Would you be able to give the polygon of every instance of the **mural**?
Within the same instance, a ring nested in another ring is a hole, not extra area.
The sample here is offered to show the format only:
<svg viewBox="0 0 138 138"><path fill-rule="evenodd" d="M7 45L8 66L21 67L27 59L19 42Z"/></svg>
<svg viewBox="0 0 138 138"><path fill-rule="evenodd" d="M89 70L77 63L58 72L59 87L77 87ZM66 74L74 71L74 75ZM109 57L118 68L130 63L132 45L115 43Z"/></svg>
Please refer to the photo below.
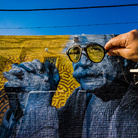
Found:
<svg viewBox="0 0 138 138"><path fill-rule="evenodd" d="M7 96L5 94L4 88L4 84L7 80L3 77L2 73L5 71L9 71L11 69L11 65L14 63L18 63L19 64L23 62L26 62L31 61L34 59L38 59L42 62L46 61L44 60L48 60L51 62L56 62L55 59L58 60L56 64L60 75L60 81L56 92L54 96L51 104L57 108L59 108L64 105L68 97L71 95L75 88L79 86L79 85L76 81L72 76L73 71L72 64L68 59L64 52L62 52L66 46L69 40L69 36L0 36L0 87L0 91L1 89L0 98L0 123L1 125L2 118L4 113L9 107ZM47 48L49 52L48 53L45 49Z"/></svg>
<svg viewBox="0 0 138 138"><path fill-rule="evenodd" d="M134 81L133 74L131 74L129 70L133 68L137 68L137 63L120 57L112 57L108 56L104 46L111 38L115 37L115 35L78 35L64 36L0 36L0 91L0 133L1 137L52 137L56 138L89 137L87 138L96 137L137 137L138 134L137 129L138 96L137 95L138 88Z"/></svg>

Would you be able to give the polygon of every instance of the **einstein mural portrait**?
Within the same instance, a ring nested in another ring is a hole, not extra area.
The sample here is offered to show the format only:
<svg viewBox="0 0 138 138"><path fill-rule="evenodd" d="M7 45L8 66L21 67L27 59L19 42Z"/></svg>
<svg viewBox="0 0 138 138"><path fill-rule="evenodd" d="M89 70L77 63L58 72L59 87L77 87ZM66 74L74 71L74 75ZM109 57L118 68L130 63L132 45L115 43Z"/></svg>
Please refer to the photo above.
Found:
<svg viewBox="0 0 138 138"><path fill-rule="evenodd" d="M1 119L0 134L1 138L10 137L18 137L16 138L26 137L37 138L37 137L60 138L115 138L138 137L138 123L137 125L138 117L138 98L137 94L138 90L136 75L130 72L130 69L137 69L138 63L118 56L108 56L104 47L107 42L117 35L73 35L71 36L54 36L58 38L40 38L37 36L40 45L46 48L44 52L40 50L38 45L33 45L25 40L29 38L24 38L23 42L26 43L17 59L21 60L17 62L8 60L5 65L10 67L1 71L4 76L0 77L4 79L1 90L1 95L3 94L7 100L8 105L3 112L1 111L2 121ZM58 49L55 47L47 47L57 44ZM50 41L47 45L43 43L50 39ZM33 57L31 57L30 51L33 51ZM31 39L32 41L37 39L35 38ZM63 42L59 42L59 38ZM22 44L21 39L19 44ZM28 45L33 46L28 48Z"/></svg>

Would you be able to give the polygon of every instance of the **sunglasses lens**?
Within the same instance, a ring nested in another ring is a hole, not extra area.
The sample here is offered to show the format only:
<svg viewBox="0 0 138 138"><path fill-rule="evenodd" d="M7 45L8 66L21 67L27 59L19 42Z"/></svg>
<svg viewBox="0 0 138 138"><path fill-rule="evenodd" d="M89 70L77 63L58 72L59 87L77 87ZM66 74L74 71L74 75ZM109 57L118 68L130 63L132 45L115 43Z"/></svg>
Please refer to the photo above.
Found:
<svg viewBox="0 0 138 138"><path fill-rule="evenodd" d="M69 57L71 60L71 61L75 63L79 61L81 55L81 51L79 47L71 47L73 48L69 49L68 53Z"/></svg>
<svg viewBox="0 0 138 138"><path fill-rule="evenodd" d="M98 45L92 45L87 48L87 53L91 61L92 61L97 63L102 61L104 57L105 53L104 48L102 46Z"/></svg>

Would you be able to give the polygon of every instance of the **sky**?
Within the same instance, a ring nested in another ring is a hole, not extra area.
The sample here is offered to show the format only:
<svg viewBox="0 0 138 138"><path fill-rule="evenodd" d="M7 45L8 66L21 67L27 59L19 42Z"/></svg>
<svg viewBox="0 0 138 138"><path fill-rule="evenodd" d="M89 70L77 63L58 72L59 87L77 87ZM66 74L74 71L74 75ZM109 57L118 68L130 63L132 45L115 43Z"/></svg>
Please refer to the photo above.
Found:
<svg viewBox="0 0 138 138"><path fill-rule="evenodd" d="M138 23L127 24L109 25L98 25L90 26L70 27L47 28L40 28L42 29L37 28L33 29L28 28L26 29L4 29L2 28L34 27L41 27L64 26L81 25L94 24L102 24L113 23L134 22L138 22L137 14L138 12L138 6L132 6L128 7L105 8L91 9L68 10L52 11L25 11L27 12L19 11L14 12L8 11L0 11L0 35L64 35L87 34L122 34L134 29L138 29ZM77 7L98 6L116 5L131 4L138 4L138 0L0 0L0 9L35 9L58 8L64 8Z"/></svg>

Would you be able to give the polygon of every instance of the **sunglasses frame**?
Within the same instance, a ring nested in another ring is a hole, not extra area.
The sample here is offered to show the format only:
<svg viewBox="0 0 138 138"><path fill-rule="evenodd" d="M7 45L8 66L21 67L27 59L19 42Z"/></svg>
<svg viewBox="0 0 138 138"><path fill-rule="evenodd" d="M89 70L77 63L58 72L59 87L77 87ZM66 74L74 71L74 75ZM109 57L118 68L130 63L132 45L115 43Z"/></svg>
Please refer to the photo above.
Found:
<svg viewBox="0 0 138 138"><path fill-rule="evenodd" d="M104 49L105 48L101 45L96 43L90 42L92 43L89 43L85 46L87 47L82 48L81 45L74 45L69 48L66 53L69 58L73 63L77 63L77 62L73 62L70 57L69 54L70 49L74 47L78 47L80 50L80 56L78 61L79 62L81 58L82 52L84 50L88 59L94 63L99 63L99 62L95 62L90 59L87 52L87 48L91 46L97 45L101 47L103 49L104 53L104 55L101 61L100 62L103 60L105 56L105 55L108 51Z"/></svg>

